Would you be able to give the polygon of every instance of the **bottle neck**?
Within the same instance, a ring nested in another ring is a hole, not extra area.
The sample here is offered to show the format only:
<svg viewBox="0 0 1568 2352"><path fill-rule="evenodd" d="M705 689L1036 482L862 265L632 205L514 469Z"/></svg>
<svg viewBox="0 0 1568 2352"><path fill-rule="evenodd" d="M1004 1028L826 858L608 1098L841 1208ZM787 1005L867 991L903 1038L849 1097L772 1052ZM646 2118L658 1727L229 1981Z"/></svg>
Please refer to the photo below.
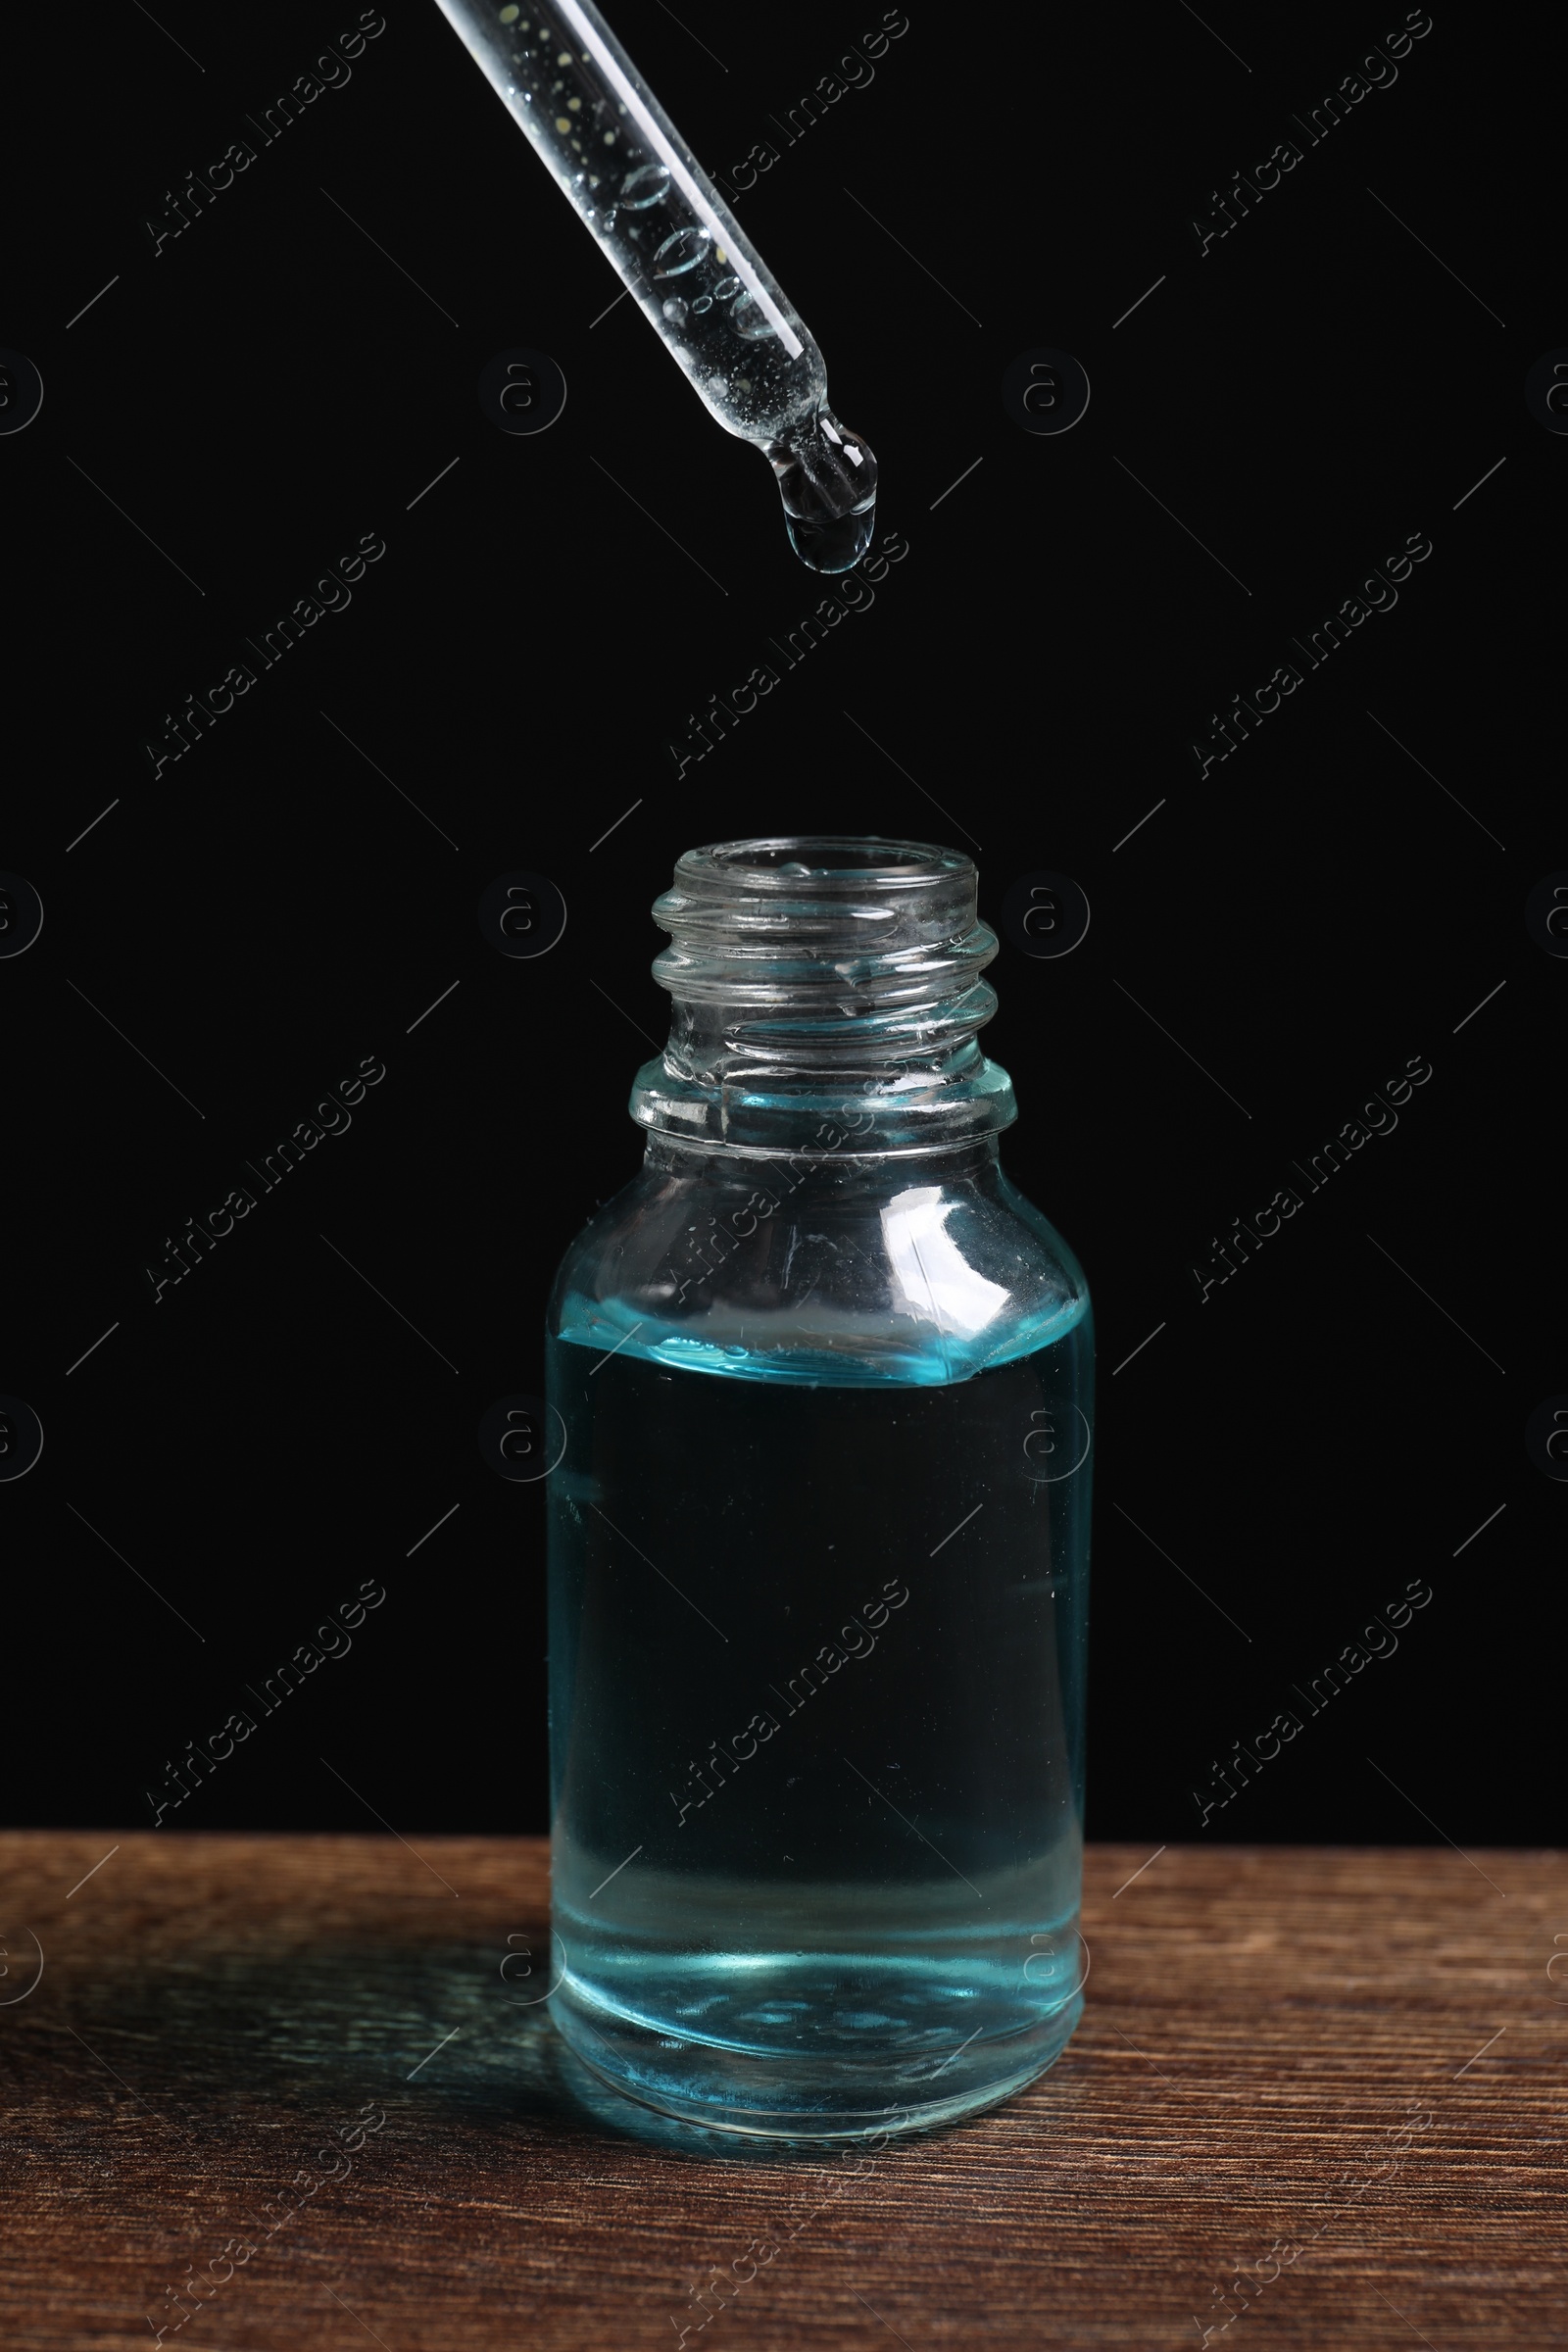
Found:
<svg viewBox="0 0 1568 2352"><path fill-rule="evenodd" d="M856 1157L953 1150L998 1133L1016 1116L1010 1079L981 1052L976 1036L996 1008L996 994L981 975L998 943L975 913L977 875L969 858L922 844L797 839L733 844L686 854L654 912L672 940L653 968L673 999L669 1043L637 1074L630 1115L654 1135L736 1152Z"/></svg>

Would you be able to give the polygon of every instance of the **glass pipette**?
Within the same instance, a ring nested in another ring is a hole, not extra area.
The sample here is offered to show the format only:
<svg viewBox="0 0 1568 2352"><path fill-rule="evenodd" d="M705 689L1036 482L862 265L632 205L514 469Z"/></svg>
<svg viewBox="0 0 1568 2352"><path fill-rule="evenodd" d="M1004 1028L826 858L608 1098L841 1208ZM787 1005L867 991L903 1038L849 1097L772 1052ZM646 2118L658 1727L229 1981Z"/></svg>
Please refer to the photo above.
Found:
<svg viewBox="0 0 1568 2352"><path fill-rule="evenodd" d="M792 545L804 564L822 572L846 571L867 550L874 522L877 465L868 446L827 408L825 368L819 349L590 0L438 0L439 5L711 414L727 431L763 449L778 480Z"/></svg>

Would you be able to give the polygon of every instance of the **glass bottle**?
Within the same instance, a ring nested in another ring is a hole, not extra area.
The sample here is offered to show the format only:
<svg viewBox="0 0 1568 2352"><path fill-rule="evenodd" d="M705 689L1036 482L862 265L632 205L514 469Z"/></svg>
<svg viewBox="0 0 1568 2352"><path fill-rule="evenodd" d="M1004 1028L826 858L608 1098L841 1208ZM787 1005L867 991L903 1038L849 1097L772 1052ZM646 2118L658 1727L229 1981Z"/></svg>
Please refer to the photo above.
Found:
<svg viewBox="0 0 1568 2352"><path fill-rule="evenodd" d="M981 974L998 943L976 916L977 870L966 856L918 843L800 837L732 843L686 853L654 914L672 940L653 968L673 999L669 1044L637 1074L629 1108L648 1135L644 1166L565 1252L549 1310L549 1399L564 1425L564 1451L551 1479L551 1696L556 2023L579 2057L626 2095L691 2122L767 2136L831 2138L942 2125L1009 2096L1057 2057L1077 2022L1093 1343L1087 1284L1068 1247L1001 1170L997 1136L1016 1115L1010 1081L976 1043L997 1000Z"/></svg>

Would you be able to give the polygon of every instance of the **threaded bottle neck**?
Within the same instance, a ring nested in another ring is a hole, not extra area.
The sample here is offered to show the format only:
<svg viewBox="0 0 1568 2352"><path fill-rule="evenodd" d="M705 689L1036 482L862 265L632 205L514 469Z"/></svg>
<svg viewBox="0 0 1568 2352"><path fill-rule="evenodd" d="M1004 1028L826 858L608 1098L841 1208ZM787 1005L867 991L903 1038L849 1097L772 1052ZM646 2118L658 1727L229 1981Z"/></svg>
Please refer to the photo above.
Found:
<svg viewBox="0 0 1568 2352"><path fill-rule="evenodd" d="M976 1034L996 1009L995 992L980 975L997 952L996 937L976 916L977 872L970 858L943 848L896 840L799 836L728 843L687 852L653 913L671 940L652 968L673 999L670 1037L662 1054L640 1071L630 1102L633 1119L654 1131L729 1148L799 1152L825 1149L816 1132L824 1122L848 1129L856 1155L959 1144L1008 1125L1015 1114L1010 1080L979 1051Z"/></svg>

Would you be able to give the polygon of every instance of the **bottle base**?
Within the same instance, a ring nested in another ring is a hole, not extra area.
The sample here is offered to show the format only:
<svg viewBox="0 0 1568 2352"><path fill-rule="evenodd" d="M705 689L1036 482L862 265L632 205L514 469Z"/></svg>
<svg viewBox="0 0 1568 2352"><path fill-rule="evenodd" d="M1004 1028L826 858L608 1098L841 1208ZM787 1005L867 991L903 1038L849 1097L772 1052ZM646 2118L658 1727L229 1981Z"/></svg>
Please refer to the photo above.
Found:
<svg viewBox="0 0 1568 2352"><path fill-rule="evenodd" d="M740 2050L683 2044L679 2071L670 2065L670 2042L636 2020L597 2009L591 2019L578 2003L559 1995L550 2005L555 2026L576 2058L603 2083L627 2100L687 2125L748 2138L815 2143L915 2135L941 2130L996 2107L1024 2089L1059 2058L1083 2014L1083 1995L1076 1993L1057 2010L1023 2033L995 2039L968 2057L966 2045L935 2069L922 2061L923 2082L901 2078L896 2067L871 2073L865 2065L845 2066L831 2074ZM937 2093L936 2082L953 2069L961 2070Z"/></svg>

